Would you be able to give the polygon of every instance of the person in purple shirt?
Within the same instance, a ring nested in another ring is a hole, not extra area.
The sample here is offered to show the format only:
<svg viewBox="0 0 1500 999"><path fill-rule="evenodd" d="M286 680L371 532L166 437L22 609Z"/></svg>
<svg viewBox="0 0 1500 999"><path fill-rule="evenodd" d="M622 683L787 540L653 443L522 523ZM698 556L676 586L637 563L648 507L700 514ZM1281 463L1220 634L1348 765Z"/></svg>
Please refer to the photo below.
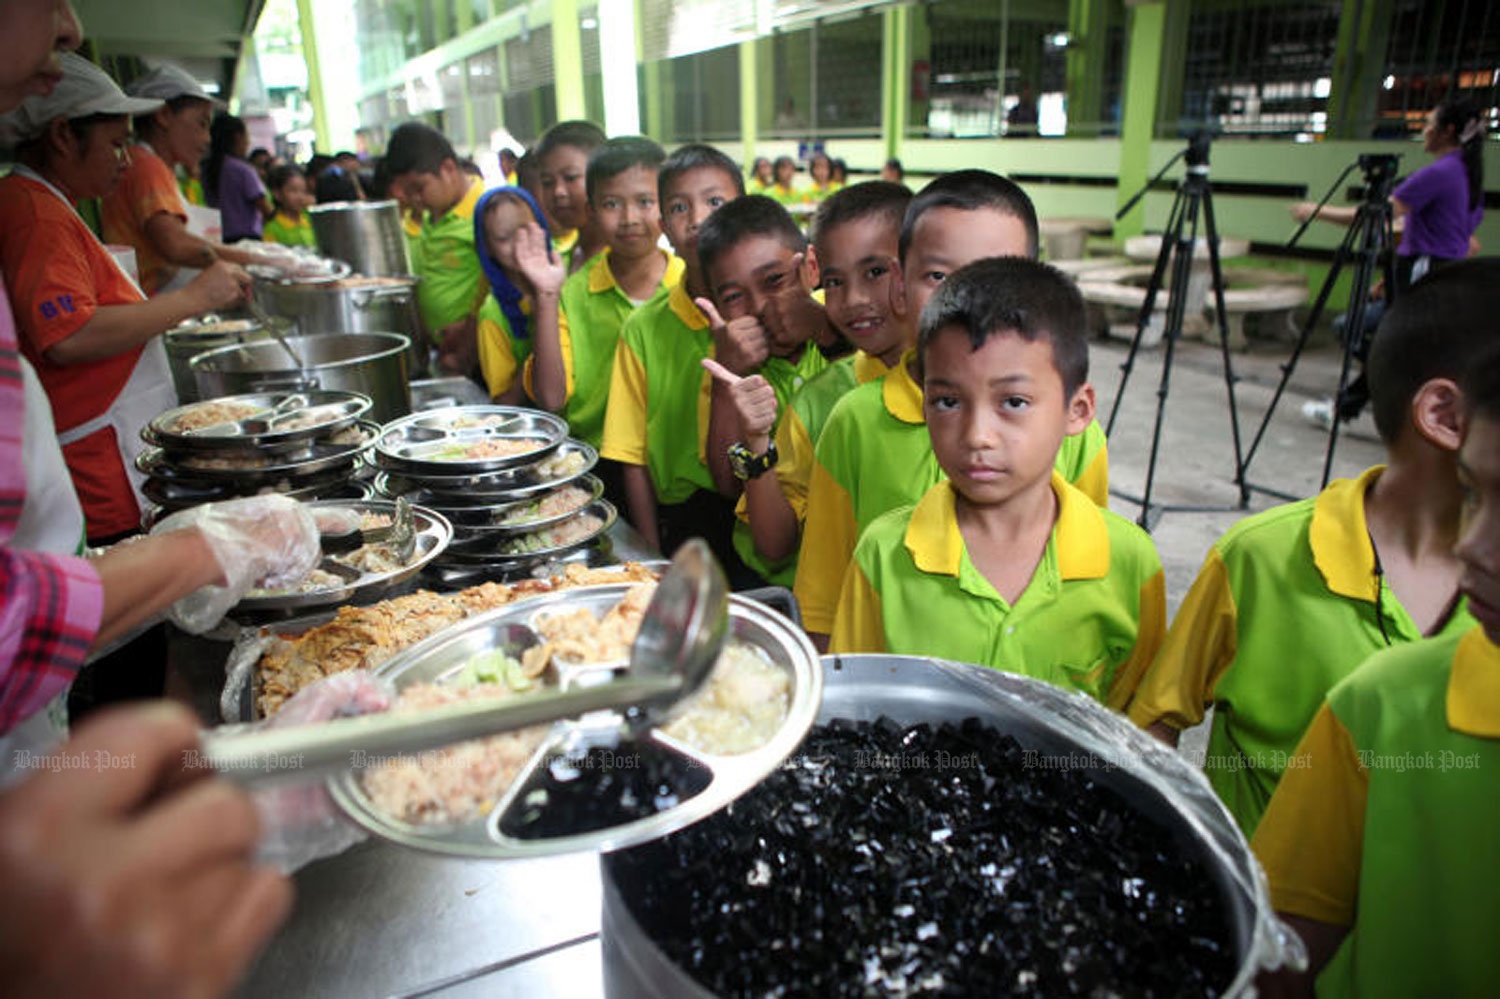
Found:
<svg viewBox="0 0 1500 999"><path fill-rule="evenodd" d="M230 243L243 239L261 239L263 223L274 211L265 187L254 167L245 159L250 141L248 130L242 119L228 114L219 114L211 125L209 154L204 162L202 176L207 205L220 210L223 242Z"/></svg>

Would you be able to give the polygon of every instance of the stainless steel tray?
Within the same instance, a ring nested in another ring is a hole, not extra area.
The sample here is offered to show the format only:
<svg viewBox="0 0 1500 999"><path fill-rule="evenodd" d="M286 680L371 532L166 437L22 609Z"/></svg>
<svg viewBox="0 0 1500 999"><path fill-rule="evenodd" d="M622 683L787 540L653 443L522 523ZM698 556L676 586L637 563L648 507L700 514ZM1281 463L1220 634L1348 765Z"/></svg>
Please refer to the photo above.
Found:
<svg viewBox="0 0 1500 999"><path fill-rule="evenodd" d="M336 444L318 440L307 442L297 450L261 455L253 451L225 452L198 452L196 457L179 453L175 459L161 448L147 448L135 458L136 467L145 474L170 482L191 484L254 487L269 484L285 478L295 481L348 466L350 471L361 456L371 448L379 433L379 425L368 421L359 421L354 425L363 433L363 440L356 444ZM266 458L267 464L252 468L222 468L204 467L197 463L211 461L221 456L232 460L249 456Z"/></svg>
<svg viewBox="0 0 1500 999"><path fill-rule="evenodd" d="M258 486L194 483L171 481L150 477L141 485L142 493L155 504L174 509L181 509L206 503L274 492L295 499L322 499L327 491L341 488L352 481L353 470L336 469L331 472L323 473L303 479L285 478Z"/></svg>
<svg viewBox="0 0 1500 999"><path fill-rule="evenodd" d="M368 396L356 392L318 389L295 392L270 392L221 397L177 407L159 415L147 425L161 447L196 451L254 447L325 436L351 425L371 409L373 402ZM259 407L258 411L243 418L188 431L174 429L180 418L200 406L238 402ZM305 426L293 426L310 417L325 417Z"/></svg>
<svg viewBox="0 0 1500 999"><path fill-rule="evenodd" d="M603 498L604 486L602 480L592 475L585 475L573 483L553 488L536 497L521 501L469 509L459 508L449 510L445 514L453 524L456 536L463 538L494 538L529 533L561 523L585 509L590 502ZM501 519L547 499L553 493L572 487L582 489L587 496L578 506L564 512L540 516L533 514L530 519L501 523Z"/></svg>
<svg viewBox="0 0 1500 999"><path fill-rule="evenodd" d="M417 551L412 561L399 569L384 573L357 572L355 577L338 586L333 586L306 593L285 593L244 597L230 613L272 611L318 607L375 596L394 588L419 572L442 553L452 539L452 528L446 519L434 511L413 506L413 515L417 533ZM305 504L314 508L338 507L371 513L394 515L395 502L382 500L321 500Z"/></svg>
<svg viewBox="0 0 1500 999"><path fill-rule="evenodd" d="M606 500L596 499L547 530L552 530L571 519L591 516L599 518L602 522L586 536L565 543L523 552L512 552L503 549L525 535L482 535L457 538L440 560L443 564L506 566L520 566L544 561L587 546L606 533L615 522L618 516L615 507Z"/></svg>
<svg viewBox="0 0 1500 999"><path fill-rule="evenodd" d="M499 506L539 495L576 480L591 471L598 462L598 452L586 442L569 439L543 461L497 472L440 476L428 474L420 475L384 472L376 480L377 491L392 498L404 494L414 503L441 510Z"/></svg>
<svg viewBox="0 0 1500 999"><path fill-rule="evenodd" d="M654 728L643 739L709 775L704 789L671 807L644 818L580 834L538 839L516 839L501 831L503 817L534 772L550 758L575 754L588 744L619 730L624 718L613 712L599 712L580 720L558 723L497 805L485 817L458 824L413 825L380 812L366 794L356 771L329 780L332 799L353 821L381 837L412 848L452 856L489 859L511 859L614 850L658 838L712 814L754 786L797 747L816 716L822 695L823 670L806 635L786 618L751 600L730 596L731 638L747 643L788 674L791 687L788 714L777 734L759 748L736 756L705 753ZM419 682L442 682L458 673L476 655L504 646L516 625L529 630L538 616L585 607L601 615L620 600L629 586L613 585L564 591L522 601L465 621L392 658L375 672L394 681L398 690ZM554 681L562 687L600 681L619 664L563 666Z"/></svg>
<svg viewBox="0 0 1500 999"><path fill-rule="evenodd" d="M417 476L432 474L448 476L466 473L484 473L536 463L557 449L567 437L567 423L553 414L537 410L498 406L458 406L414 415L387 424L376 446L376 460L383 467ZM443 459L435 456L453 447L487 441L534 441L535 446L517 454L475 459Z"/></svg>
<svg viewBox="0 0 1500 999"><path fill-rule="evenodd" d="M350 479L317 490L297 490L292 493L283 494L295 499L355 502L372 499L373 489L369 484ZM177 510L187 508L180 506L165 506L157 505L148 507L142 514L142 529L148 532L161 520Z"/></svg>

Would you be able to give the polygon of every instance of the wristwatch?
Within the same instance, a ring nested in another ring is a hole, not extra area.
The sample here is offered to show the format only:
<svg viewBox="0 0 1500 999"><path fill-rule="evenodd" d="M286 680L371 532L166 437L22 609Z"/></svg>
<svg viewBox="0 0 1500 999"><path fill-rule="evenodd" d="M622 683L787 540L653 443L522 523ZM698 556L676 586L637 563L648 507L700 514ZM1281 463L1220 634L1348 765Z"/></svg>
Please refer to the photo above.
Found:
<svg viewBox="0 0 1500 999"><path fill-rule="evenodd" d="M738 479L745 481L757 478L776 466L778 454L774 441L770 441L764 454L756 455L742 443L736 442L729 446L727 453L731 469Z"/></svg>

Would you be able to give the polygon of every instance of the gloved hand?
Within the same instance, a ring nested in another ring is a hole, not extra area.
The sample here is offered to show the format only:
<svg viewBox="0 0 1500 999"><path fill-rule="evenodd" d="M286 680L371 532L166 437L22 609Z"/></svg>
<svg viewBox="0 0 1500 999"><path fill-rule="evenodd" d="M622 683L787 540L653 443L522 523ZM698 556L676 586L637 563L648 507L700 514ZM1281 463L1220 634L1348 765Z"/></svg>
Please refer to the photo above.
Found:
<svg viewBox="0 0 1500 999"><path fill-rule="evenodd" d="M310 511L294 500L278 495L264 495L209 504L172 514L153 527L152 535L185 528L198 528L223 574L223 584L204 587L174 603L168 613L174 623L195 635L209 630L252 588L259 586L274 588L286 586L307 575L320 559L319 530Z"/></svg>

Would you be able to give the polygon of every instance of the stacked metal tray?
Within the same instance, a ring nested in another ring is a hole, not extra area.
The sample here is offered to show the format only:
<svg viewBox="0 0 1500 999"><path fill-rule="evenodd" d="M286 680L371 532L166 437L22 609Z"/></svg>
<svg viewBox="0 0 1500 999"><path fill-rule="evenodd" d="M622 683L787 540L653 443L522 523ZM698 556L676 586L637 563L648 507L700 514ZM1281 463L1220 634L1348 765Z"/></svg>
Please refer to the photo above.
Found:
<svg viewBox="0 0 1500 999"><path fill-rule="evenodd" d="M347 391L313 390L297 392L272 392L223 397L177 407L154 418L140 433L149 446L136 457L136 468L147 476L142 492L158 507L148 512L147 520L204 503L274 491L302 499L366 499L369 490L355 479L380 433L380 425L360 418L372 407L368 396Z"/></svg>
<svg viewBox="0 0 1500 999"><path fill-rule="evenodd" d="M378 494L390 498L406 496L412 503L440 512L453 523L453 541L437 560L439 565L470 570L512 572L542 563L564 559L598 544L618 517L614 506L602 498L603 484L590 472L599 459L594 447L567 437L567 423L551 413L515 407L475 405L451 407L417 414L386 425L373 451L374 464L381 470L374 483Z"/></svg>

